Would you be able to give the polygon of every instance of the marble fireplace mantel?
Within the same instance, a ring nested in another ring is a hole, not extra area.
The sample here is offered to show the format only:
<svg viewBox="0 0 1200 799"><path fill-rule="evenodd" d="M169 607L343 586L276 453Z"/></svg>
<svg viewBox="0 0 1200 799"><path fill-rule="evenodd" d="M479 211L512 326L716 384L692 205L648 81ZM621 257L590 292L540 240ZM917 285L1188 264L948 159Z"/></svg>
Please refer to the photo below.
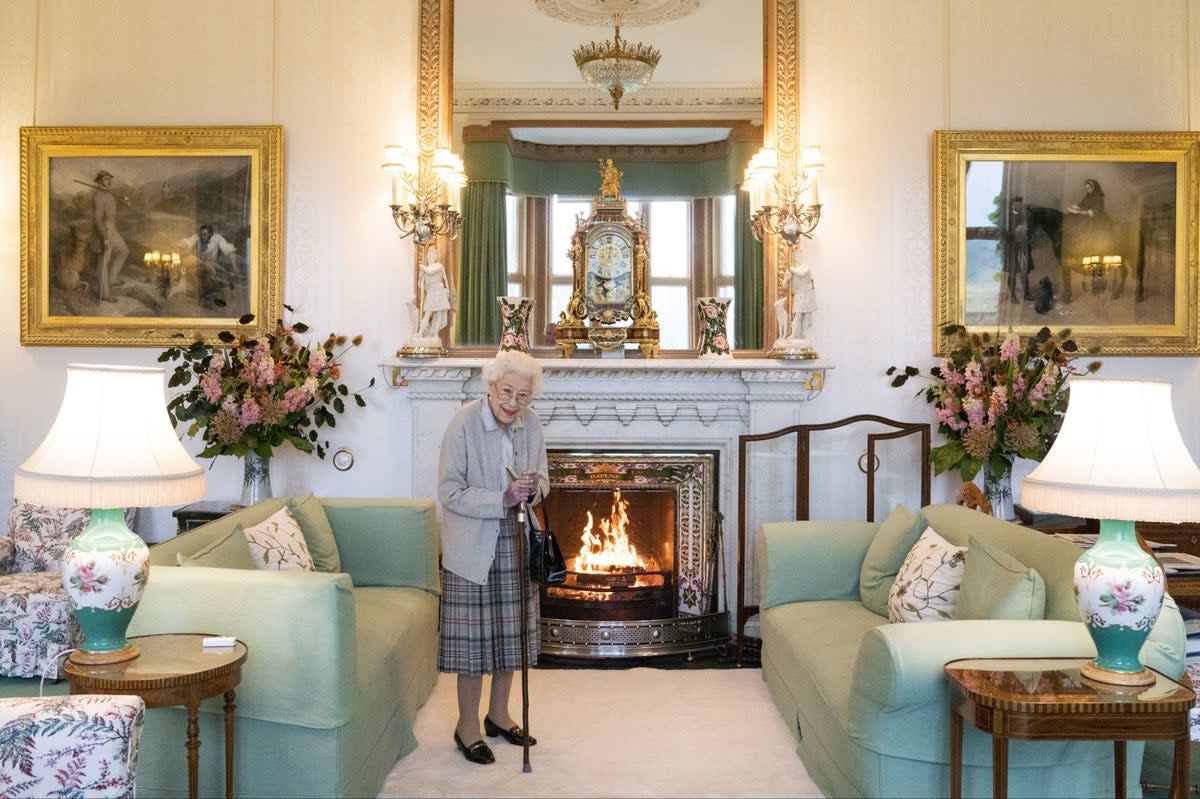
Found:
<svg viewBox="0 0 1200 799"><path fill-rule="evenodd" d="M725 564L736 564L736 520L738 475L738 436L766 432L802 422L803 407L820 393L832 364L823 360L729 359L547 359L538 359L543 369L543 391L532 404L542 420L548 449L599 450L646 449L716 451L719 456L718 506L727 519L724 540ZM398 474L410 473L410 485L397 485L399 495L436 498L437 464L443 430L462 403L486 393L480 371L489 358L440 358L424 360L396 359L381 363L387 384L395 388L395 409L401 440L407 435L411 468L397 470ZM761 481L752 490L775 494L771 481Z"/></svg>

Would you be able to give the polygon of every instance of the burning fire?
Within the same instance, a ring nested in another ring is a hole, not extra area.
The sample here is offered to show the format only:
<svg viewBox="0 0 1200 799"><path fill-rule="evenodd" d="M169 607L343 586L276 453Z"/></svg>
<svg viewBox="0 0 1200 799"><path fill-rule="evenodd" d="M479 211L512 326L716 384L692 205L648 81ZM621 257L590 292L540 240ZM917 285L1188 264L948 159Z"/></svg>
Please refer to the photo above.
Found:
<svg viewBox="0 0 1200 799"><path fill-rule="evenodd" d="M620 489L614 489L609 518L599 520L599 534L593 533L594 521L591 511L587 511L587 521L581 533L581 545L579 555L571 560L569 567L572 572L587 573L644 572L658 569L657 560L652 556L642 557L628 537L627 529L629 521L628 509L629 502L621 498Z"/></svg>

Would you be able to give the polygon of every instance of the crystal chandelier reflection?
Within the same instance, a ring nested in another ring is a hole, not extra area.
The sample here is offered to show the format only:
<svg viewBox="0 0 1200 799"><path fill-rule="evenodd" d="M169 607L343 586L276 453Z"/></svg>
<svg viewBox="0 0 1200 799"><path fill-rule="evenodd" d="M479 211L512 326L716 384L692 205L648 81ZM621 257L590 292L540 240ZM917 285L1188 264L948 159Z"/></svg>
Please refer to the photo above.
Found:
<svg viewBox="0 0 1200 799"><path fill-rule="evenodd" d="M453 240L460 233L462 222L461 213L453 206L461 204L459 194L467 179L461 158L447 148L436 148L429 171L423 176L418 156L406 148L390 145L385 148L385 161L382 168L392 174L392 200L390 205L393 219L402 237L412 236L417 244L423 245L442 234Z"/></svg>
<svg viewBox="0 0 1200 799"><path fill-rule="evenodd" d="M652 46L639 43L630 43L620 38L620 14L613 14L614 36L613 41L593 42L580 46L572 54L583 78L590 85L608 93L612 97L614 109L618 109L622 97L643 87L648 83L660 58L660 52Z"/></svg>
<svg viewBox="0 0 1200 799"><path fill-rule="evenodd" d="M819 147L806 147L804 153L804 163L798 168L779 169L776 150L765 148L756 153L745 170L743 189L750 193L751 206L754 210L750 223L755 238L763 242L768 235L778 235L790 246L795 246L802 238L810 238L820 220L822 206L819 199L818 176L823 169Z"/></svg>

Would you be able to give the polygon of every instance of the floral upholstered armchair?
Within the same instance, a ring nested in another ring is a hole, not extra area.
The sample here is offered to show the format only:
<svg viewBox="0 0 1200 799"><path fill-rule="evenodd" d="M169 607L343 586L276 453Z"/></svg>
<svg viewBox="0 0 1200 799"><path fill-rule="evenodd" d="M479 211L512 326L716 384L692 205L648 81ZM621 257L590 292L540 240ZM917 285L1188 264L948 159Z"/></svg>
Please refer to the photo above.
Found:
<svg viewBox="0 0 1200 799"><path fill-rule="evenodd" d="M13 504L8 517L6 534L0 537L0 677L46 677L56 679L61 676L61 660L54 657L79 643L81 634L62 584L60 564L68 542L84 530L90 519L90 510L41 506L17 501ZM134 508L125 511L127 522L133 522Z"/></svg>
<svg viewBox="0 0 1200 799"><path fill-rule="evenodd" d="M82 694L69 696L0 698L0 797L133 797L135 793L136 763L139 738L144 721L145 707L141 697Z"/></svg>

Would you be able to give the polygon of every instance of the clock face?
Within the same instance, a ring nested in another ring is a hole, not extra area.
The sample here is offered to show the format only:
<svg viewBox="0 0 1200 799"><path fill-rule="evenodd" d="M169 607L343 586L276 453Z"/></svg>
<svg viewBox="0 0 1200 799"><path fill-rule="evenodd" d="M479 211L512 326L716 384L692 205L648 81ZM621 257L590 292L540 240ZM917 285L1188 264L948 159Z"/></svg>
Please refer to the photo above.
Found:
<svg viewBox="0 0 1200 799"><path fill-rule="evenodd" d="M585 294L592 305L621 305L629 301L632 295L632 263L630 242L627 237L612 231L602 231L591 239L586 249L586 270Z"/></svg>

